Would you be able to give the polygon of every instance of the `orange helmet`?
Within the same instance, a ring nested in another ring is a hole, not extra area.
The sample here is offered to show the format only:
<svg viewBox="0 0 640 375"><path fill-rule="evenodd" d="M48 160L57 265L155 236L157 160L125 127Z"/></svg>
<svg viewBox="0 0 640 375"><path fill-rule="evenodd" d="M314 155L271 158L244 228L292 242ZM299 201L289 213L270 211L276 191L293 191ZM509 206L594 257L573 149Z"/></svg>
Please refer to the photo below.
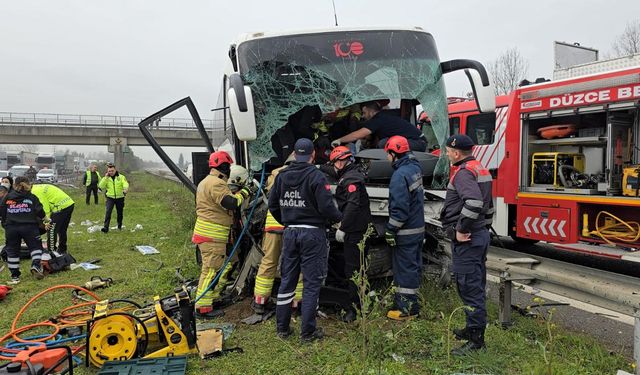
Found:
<svg viewBox="0 0 640 375"><path fill-rule="evenodd" d="M406 138L401 136L393 136L388 139L385 145L384 149L387 153L391 151L397 154L405 153L410 151L410 147Z"/></svg>
<svg viewBox="0 0 640 375"><path fill-rule="evenodd" d="M330 154L330 158L329 158L331 163L334 163L339 160L343 160L349 157L353 156L351 152L348 147L344 146L337 146L332 150Z"/></svg>
<svg viewBox="0 0 640 375"><path fill-rule="evenodd" d="M218 151L211 153L211 154L209 158L209 167L219 167L221 164L226 163L232 164L234 162L233 161L228 153L224 151Z"/></svg>

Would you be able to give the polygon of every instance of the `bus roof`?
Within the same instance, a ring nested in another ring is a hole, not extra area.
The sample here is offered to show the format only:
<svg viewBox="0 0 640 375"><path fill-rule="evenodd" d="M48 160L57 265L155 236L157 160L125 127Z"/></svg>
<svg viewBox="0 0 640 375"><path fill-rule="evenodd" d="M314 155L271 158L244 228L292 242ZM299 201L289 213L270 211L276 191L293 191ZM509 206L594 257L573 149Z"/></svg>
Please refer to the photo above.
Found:
<svg viewBox="0 0 640 375"><path fill-rule="evenodd" d="M267 38L296 35L317 34L325 33L344 32L371 31L411 31L431 34L417 26L413 27L399 27L338 27L314 29L283 31L275 32L271 31L247 33L240 34L235 40L235 44L239 44L246 41Z"/></svg>

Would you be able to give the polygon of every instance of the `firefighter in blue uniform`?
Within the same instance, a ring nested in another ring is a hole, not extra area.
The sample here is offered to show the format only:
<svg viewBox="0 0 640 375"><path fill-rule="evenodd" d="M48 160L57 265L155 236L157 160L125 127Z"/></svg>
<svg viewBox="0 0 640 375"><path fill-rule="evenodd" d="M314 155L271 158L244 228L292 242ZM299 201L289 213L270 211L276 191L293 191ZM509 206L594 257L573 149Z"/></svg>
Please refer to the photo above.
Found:
<svg viewBox="0 0 640 375"><path fill-rule="evenodd" d="M387 317L394 320L406 320L419 315L419 304L417 295L421 280L422 254L425 227L424 214L424 192L422 182L422 173L420 165L411 151L407 139L401 136L394 136L389 138L384 148L387 153L387 158L392 164L394 171L389 186L389 220L386 226L385 240L392 249L392 264L394 277L395 291L394 309L388 312Z"/></svg>
<svg viewBox="0 0 640 375"><path fill-rule="evenodd" d="M455 355L462 355L485 347L484 336L486 321L485 289L486 285L486 257L490 239L489 228L491 224L494 210L492 200L492 175L472 156L473 140L466 135L458 134L450 137L446 143L446 152L451 164L450 176L446 194L444 207L441 213L441 221L452 242L453 270L459 295L465 305L472 308L466 312L466 326L462 329L455 329L454 333L457 339L467 341L464 345L451 351Z"/></svg>
<svg viewBox="0 0 640 375"><path fill-rule="evenodd" d="M338 178L335 193L335 198L339 209L343 214L343 219L336 233L336 240L344 244L344 271L348 286L349 302L343 307L344 313L340 319L346 322L353 322L356 318L356 308L360 307L360 300L357 286L351 279L355 273L361 269L361 253L358 245L363 238L371 219L369 197L366 190L364 174L356 163L351 151L346 146L338 146L331 151L330 161Z"/></svg>
<svg viewBox="0 0 640 375"><path fill-rule="evenodd" d="M321 286L327 274L329 245L326 237L325 228L326 221L338 222L342 221L342 215L333 202L329 185L324 175L313 163L315 155L314 146L311 140L302 138L295 142L294 151L295 161L279 173L269 195L269 209L275 219L285 226L281 259L281 283L278 291L276 309L277 333L280 338L288 338L294 331L290 328L291 308L300 272L302 271L304 285L301 310L302 319L301 338L302 342L310 342L324 337L323 329L316 327L316 314Z"/></svg>

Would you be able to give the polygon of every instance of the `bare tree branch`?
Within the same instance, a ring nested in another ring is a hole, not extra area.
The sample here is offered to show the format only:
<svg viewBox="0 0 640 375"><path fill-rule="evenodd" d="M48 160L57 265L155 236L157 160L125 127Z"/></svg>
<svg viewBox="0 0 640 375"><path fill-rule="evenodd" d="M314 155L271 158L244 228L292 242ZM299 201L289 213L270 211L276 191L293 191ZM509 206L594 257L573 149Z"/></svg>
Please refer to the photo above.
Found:
<svg viewBox="0 0 640 375"><path fill-rule="evenodd" d="M488 64L488 68L492 75L496 93L498 95L506 94L514 90L523 79L525 79L528 72L529 64L520 53L517 47L514 47L504 52L495 60Z"/></svg>
<svg viewBox="0 0 640 375"><path fill-rule="evenodd" d="M613 44L613 48L615 53L618 57L631 55L636 53L640 53L640 20L638 20L627 23L624 32L617 37Z"/></svg>
<svg viewBox="0 0 640 375"><path fill-rule="evenodd" d="M16 148L20 151L34 152L38 152L39 148L40 147L36 144L25 144L20 146Z"/></svg>

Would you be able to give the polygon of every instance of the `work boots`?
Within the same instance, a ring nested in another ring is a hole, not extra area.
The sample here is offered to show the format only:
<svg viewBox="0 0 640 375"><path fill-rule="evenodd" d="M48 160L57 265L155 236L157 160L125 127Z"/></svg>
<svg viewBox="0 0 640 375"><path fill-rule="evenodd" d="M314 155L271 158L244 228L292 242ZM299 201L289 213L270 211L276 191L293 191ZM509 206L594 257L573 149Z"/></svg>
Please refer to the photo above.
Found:
<svg viewBox="0 0 640 375"><path fill-rule="evenodd" d="M324 336L324 331L322 327L317 327L315 331L309 335L303 336L300 337L302 343L309 343L313 342L317 340L321 340Z"/></svg>
<svg viewBox="0 0 640 375"><path fill-rule="evenodd" d="M261 315L265 313L266 311L265 304L260 303L256 303L255 299L251 304L251 308L254 310L255 314Z"/></svg>
<svg viewBox="0 0 640 375"><path fill-rule="evenodd" d="M452 350L451 354L455 356L461 356L469 354L474 351L485 349L486 347L484 340L484 328L466 328L469 335L469 340L464 344L460 347Z"/></svg>
<svg viewBox="0 0 640 375"><path fill-rule="evenodd" d="M454 329L453 332L457 340L469 340L471 339L470 334L470 329L466 327L465 328L459 329Z"/></svg>

